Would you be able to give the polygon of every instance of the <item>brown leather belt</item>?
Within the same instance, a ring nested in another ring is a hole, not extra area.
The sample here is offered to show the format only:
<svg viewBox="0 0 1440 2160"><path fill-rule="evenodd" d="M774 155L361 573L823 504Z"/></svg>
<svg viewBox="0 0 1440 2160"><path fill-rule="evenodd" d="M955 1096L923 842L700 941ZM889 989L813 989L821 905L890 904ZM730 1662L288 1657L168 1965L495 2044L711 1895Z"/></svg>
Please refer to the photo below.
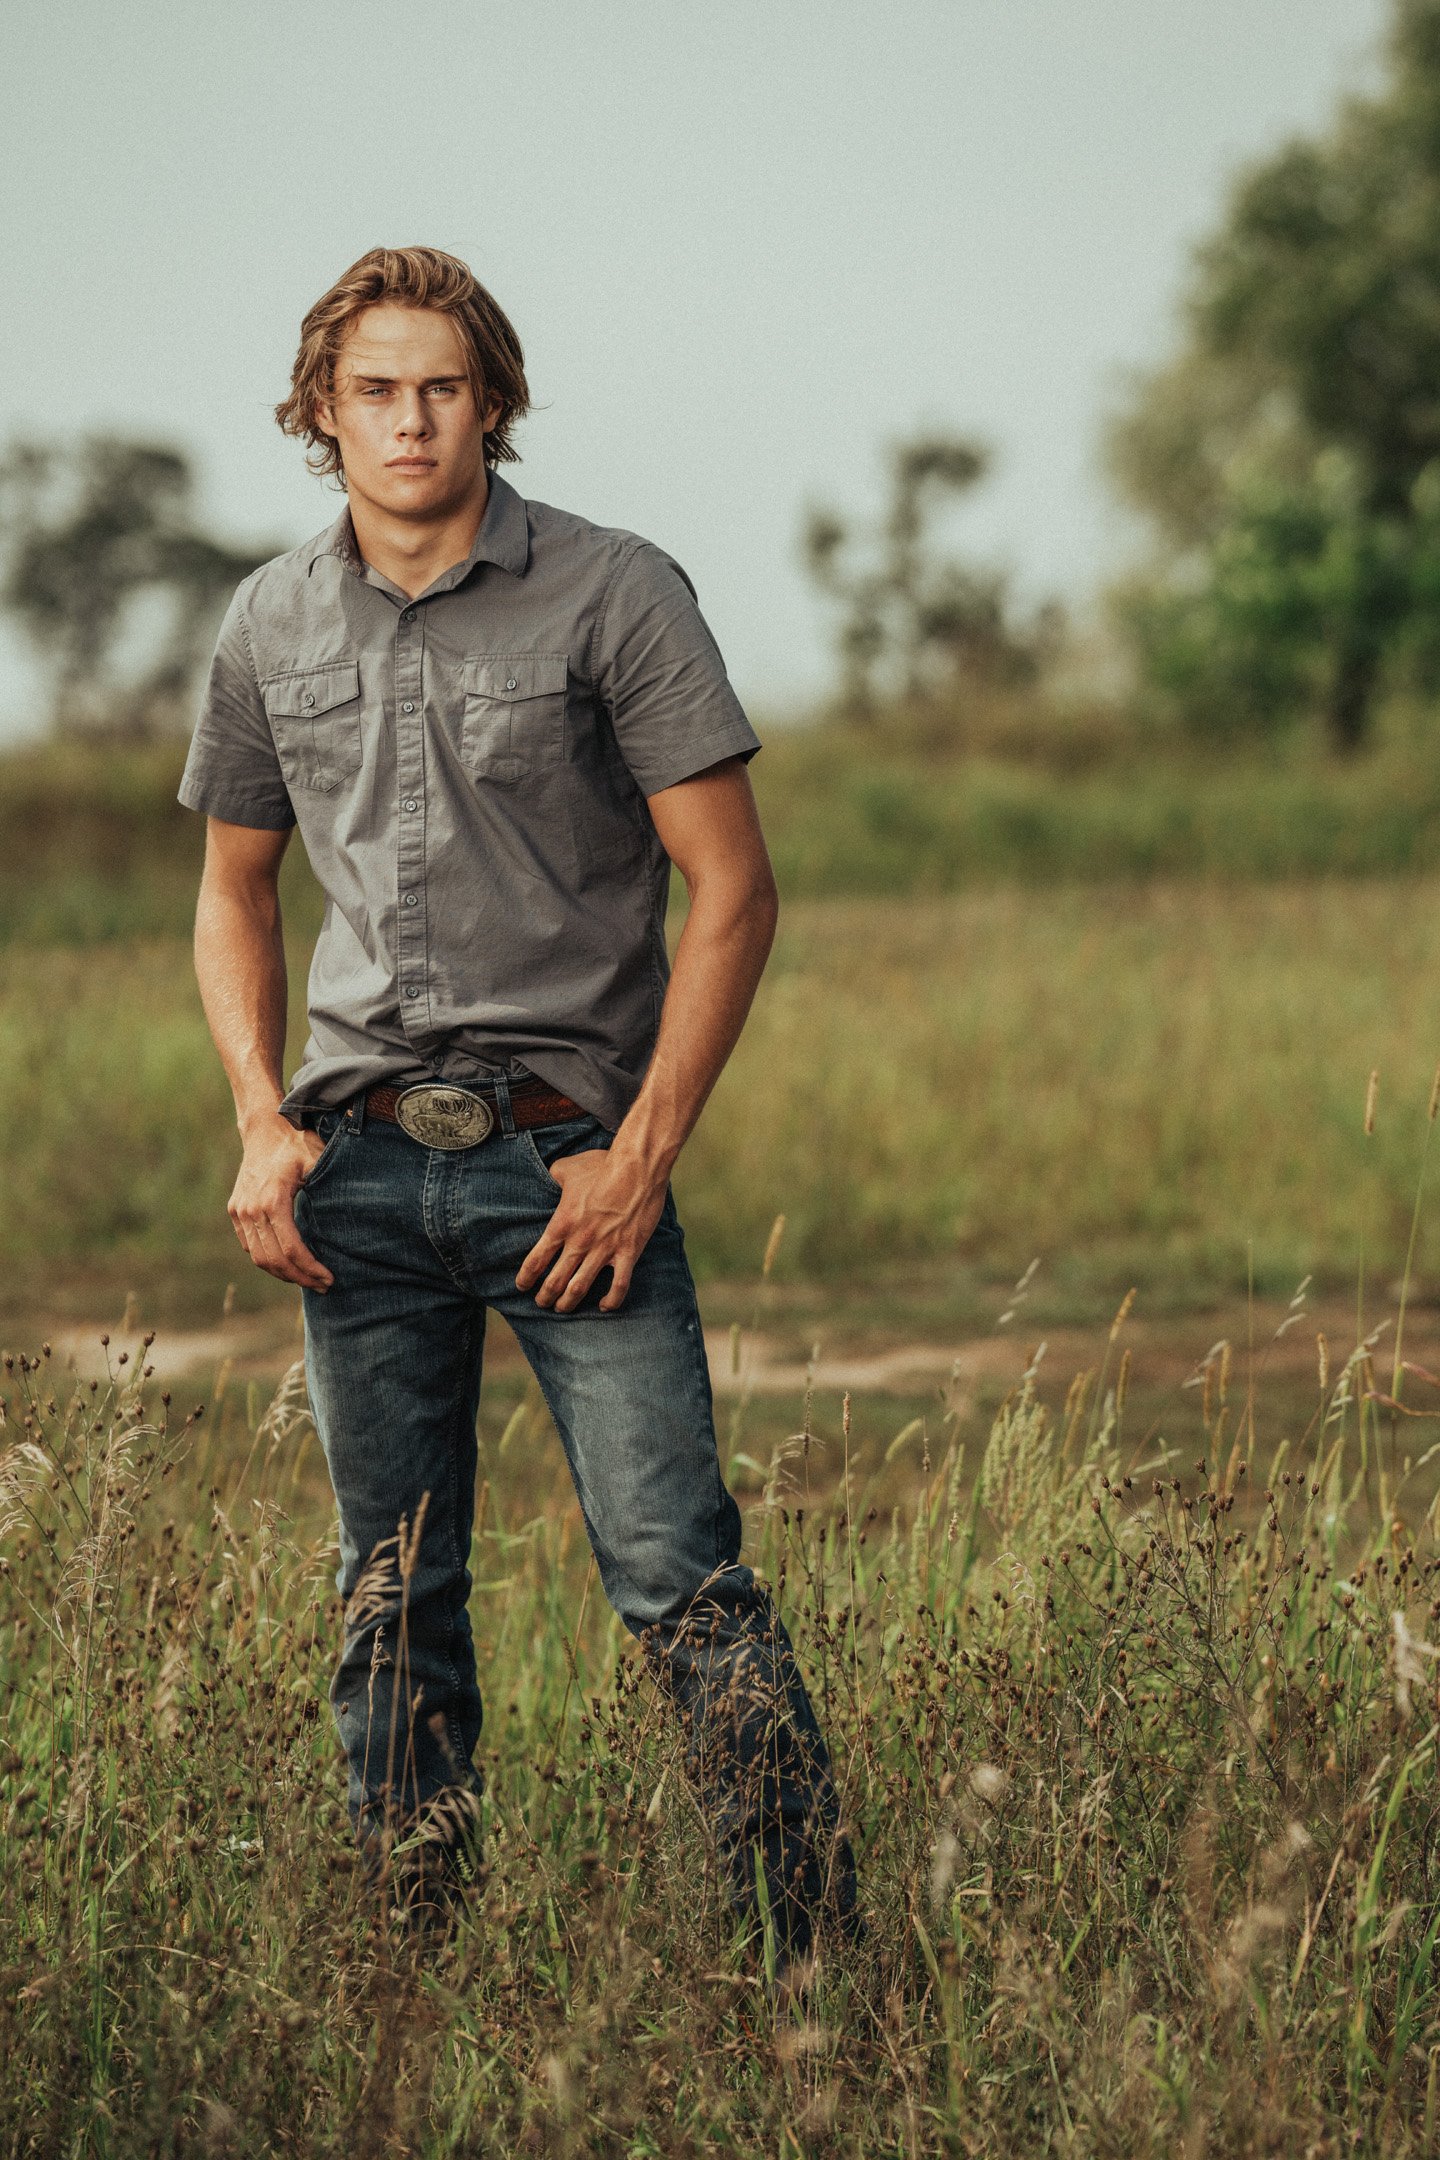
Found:
<svg viewBox="0 0 1440 2160"><path fill-rule="evenodd" d="M538 1081L521 1081L510 1085L510 1097L513 1121L517 1129L524 1129L586 1116L582 1107L563 1094ZM388 1122L400 1122L395 1105L406 1089L378 1084L367 1091L365 1097L366 1114ZM464 1093L481 1096L493 1112L496 1107L495 1092L483 1082L455 1084Z"/></svg>

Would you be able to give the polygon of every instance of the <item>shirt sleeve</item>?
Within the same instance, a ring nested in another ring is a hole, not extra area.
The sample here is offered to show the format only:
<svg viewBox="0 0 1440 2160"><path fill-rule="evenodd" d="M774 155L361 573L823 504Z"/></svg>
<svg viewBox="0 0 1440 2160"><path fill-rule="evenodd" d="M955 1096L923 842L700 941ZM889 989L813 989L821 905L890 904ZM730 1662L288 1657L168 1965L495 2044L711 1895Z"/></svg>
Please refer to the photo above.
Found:
<svg viewBox="0 0 1440 2160"><path fill-rule="evenodd" d="M260 693L244 627L244 583L232 599L220 628L177 796L184 806L233 824L282 831L298 822L281 774L273 736Z"/></svg>
<svg viewBox="0 0 1440 2160"><path fill-rule="evenodd" d="M613 574L597 628L595 681L622 756L642 793L648 797L734 754L749 759L761 745L728 679L719 648L699 608L693 585L683 568L659 547L642 539L627 552Z"/></svg>

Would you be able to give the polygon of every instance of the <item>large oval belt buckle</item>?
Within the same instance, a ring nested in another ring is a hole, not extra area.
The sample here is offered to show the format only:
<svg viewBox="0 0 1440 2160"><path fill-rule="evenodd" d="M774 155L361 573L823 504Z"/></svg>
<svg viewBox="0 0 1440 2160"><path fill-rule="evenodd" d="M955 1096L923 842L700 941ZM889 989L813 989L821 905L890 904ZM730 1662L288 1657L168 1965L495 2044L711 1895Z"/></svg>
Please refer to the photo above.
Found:
<svg viewBox="0 0 1440 2160"><path fill-rule="evenodd" d="M396 1120L418 1143L441 1150L462 1150L486 1140L495 1125L494 1113L483 1098L459 1087L435 1083L415 1083L401 1091L395 1103Z"/></svg>

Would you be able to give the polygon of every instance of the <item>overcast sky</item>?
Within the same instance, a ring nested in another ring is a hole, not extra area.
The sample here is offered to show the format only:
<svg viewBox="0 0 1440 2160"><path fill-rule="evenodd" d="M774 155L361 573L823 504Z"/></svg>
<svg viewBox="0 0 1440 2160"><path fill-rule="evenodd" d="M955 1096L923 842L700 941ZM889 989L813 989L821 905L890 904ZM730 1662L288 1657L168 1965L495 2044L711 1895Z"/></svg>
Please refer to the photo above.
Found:
<svg viewBox="0 0 1440 2160"><path fill-rule="evenodd" d="M1165 352L1189 243L1212 225L1233 171L1371 81L1388 10L1381 0L693 0L433 0L426 7L304 0L65 0L7 18L9 98L0 156L11 286L0 324L0 435L54 440L99 426L179 440L199 459L209 519L229 535L290 545L330 522L339 505L273 424L306 306L366 246L426 241L463 255L512 317L524 342L536 410L507 475L525 493L649 535L687 566L740 692L758 718L814 696L828 680L827 620L799 568L795 538L807 500L873 512L885 440L926 424L980 433L996 451L996 476L953 523L956 543L1012 567L1025 594L1085 601L1135 538L1108 498L1096 454L1100 421L1128 369ZM0 733L33 728L39 705L13 650L0 653Z"/></svg>

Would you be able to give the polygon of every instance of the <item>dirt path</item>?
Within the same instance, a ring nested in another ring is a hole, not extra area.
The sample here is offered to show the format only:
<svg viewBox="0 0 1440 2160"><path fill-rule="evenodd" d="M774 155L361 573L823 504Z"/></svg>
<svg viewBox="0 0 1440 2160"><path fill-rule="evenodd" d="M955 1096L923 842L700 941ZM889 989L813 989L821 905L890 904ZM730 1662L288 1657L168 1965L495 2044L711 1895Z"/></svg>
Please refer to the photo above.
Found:
<svg viewBox="0 0 1440 2160"><path fill-rule="evenodd" d="M211 1369L228 1357L237 1378L277 1376L304 1350L300 1335L284 1316L251 1315L203 1329L159 1331L147 1355L157 1378L167 1382ZM817 1389L906 1394L950 1378L958 1353L949 1346L921 1342L900 1345L877 1354L847 1356L833 1351L813 1362L812 1383ZM790 1356L768 1335L747 1331L742 1335L737 1369L729 1329L709 1329L704 1337L716 1393L804 1394L807 1364ZM49 1335L55 1357L85 1378L105 1375L107 1350L100 1342L101 1325L59 1327ZM523 1362L511 1331L492 1321L486 1345L487 1370L507 1370ZM122 1349L138 1353L139 1336L126 1336L112 1327L108 1354L112 1363ZM1014 1363L1012 1344L995 1345L1006 1365ZM973 1349L959 1360L968 1367L975 1355Z"/></svg>
<svg viewBox="0 0 1440 2160"><path fill-rule="evenodd" d="M952 1403L972 1399L979 1389L1016 1382L1044 1336L1043 1370L1053 1382L1099 1364L1106 1351L1107 1329L1041 1329L1018 1318L1015 1327L965 1339L903 1339L878 1346L821 1338L811 1359L796 1350L794 1336L746 1328L736 1340L729 1329L708 1329L705 1340L717 1395L792 1396L799 1404L808 1383L818 1394L909 1397L944 1393ZM160 1330L147 1358L163 1382L213 1371L227 1359L236 1378L275 1379L304 1351L297 1314L238 1315L203 1330ZM1229 1336L1233 1387L1247 1385L1251 1361L1248 1316L1242 1306L1234 1314L1126 1321L1121 1342L1130 1349L1134 1376L1152 1388L1182 1388L1219 1339ZM1255 1310L1253 1359L1258 1382L1294 1390L1318 1383L1317 1332L1326 1335L1329 1366L1336 1373L1355 1344L1354 1305L1291 1309L1278 1303ZM123 1349L138 1355L141 1337L112 1327L108 1353L98 1325L57 1327L50 1336L56 1358L85 1377L101 1377ZM1440 1371L1440 1311L1425 1306L1406 1315L1404 1343L1406 1359ZM519 1370L522 1356L509 1329L493 1322L486 1349L487 1371ZM1395 1317L1393 1307L1375 1316L1386 1321L1375 1352L1379 1377L1388 1386ZM1406 1382L1410 1399L1440 1408L1440 1391L1417 1377Z"/></svg>

